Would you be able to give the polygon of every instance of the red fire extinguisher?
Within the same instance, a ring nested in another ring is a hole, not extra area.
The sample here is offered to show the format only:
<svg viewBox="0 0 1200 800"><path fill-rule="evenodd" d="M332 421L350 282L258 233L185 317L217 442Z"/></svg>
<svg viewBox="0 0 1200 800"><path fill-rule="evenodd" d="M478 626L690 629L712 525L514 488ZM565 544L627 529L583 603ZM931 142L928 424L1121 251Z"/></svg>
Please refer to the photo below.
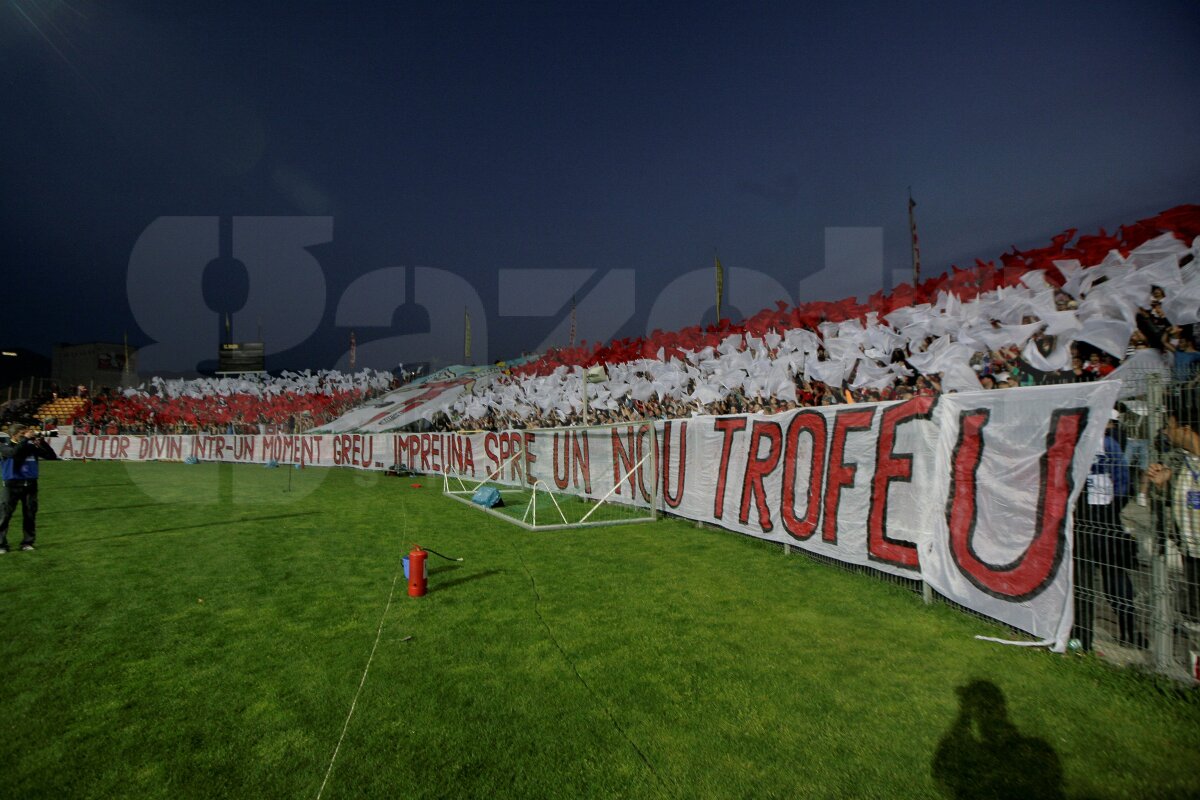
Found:
<svg viewBox="0 0 1200 800"><path fill-rule="evenodd" d="M425 568L427 553L415 544L413 549L408 555L409 571L408 594L413 597L425 596L427 578Z"/></svg>

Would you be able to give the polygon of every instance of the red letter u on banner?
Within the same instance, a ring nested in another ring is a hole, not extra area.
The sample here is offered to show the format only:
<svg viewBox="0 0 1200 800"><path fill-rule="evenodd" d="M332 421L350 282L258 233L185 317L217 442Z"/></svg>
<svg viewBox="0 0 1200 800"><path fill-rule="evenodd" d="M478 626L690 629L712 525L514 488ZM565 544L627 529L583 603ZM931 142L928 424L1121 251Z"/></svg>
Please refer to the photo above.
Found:
<svg viewBox="0 0 1200 800"><path fill-rule="evenodd" d="M1065 545L1067 506L1073 485L1071 469L1075 448L1088 417L1087 408L1058 410L1052 414L1045 448L1041 457L1039 498L1033 539L1022 554L1008 564L992 565L981 559L974 550L974 536L977 514L977 474L983 453L983 431L991 413L987 410L964 410L959 417L959 439L952 456L951 479L947 510L951 554L958 568L980 590L1005 600L1020 601L1037 596L1054 578L1062 561Z"/></svg>

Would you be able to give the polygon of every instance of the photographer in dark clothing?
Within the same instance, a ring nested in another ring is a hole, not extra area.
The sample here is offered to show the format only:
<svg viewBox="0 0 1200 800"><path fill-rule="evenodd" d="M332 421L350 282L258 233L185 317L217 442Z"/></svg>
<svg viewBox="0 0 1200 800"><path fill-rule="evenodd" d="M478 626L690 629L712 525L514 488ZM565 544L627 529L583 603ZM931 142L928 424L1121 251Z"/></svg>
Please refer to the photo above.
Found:
<svg viewBox="0 0 1200 800"><path fill-rule="evenodd" d="M22 506L23 535L21 550L33 551L36 534L36 516L38 505L39 459L56 460L57 455L40 433L17 423L10 428L10 440L0 444L0 474L3 480L3 487L0 493L0 554L8 553L7 538L8 526L18 504Z"/></svg>

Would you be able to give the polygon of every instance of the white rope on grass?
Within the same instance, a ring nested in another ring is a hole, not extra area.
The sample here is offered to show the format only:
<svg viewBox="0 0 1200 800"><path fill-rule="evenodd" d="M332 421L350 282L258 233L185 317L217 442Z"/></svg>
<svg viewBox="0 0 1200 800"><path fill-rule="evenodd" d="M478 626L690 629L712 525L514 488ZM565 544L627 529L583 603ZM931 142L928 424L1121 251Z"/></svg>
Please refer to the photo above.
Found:
<svg viewBox="0 0 1200 800"><path fill-rule="evenodd" d="M334 750L321 785L316 795L316 800L320 799L329 779L342 743L345 737L358 700L364 685L379 642L386 617L392 603L395 586L402 569L402 559L393 577L387 602L379 623L373 646L356 691L337 743ZM402 548L407 528L407 514L404 508L403 528L401 536Z"/></svg>

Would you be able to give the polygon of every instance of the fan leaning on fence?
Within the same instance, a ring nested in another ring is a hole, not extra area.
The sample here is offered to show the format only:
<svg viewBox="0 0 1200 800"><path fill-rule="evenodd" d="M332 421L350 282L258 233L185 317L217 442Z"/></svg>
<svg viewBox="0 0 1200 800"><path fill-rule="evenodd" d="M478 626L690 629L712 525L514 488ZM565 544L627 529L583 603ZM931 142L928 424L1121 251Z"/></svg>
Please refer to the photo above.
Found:
<svg viewBox="0 0 1200 800"><path fill-rule="evenodd" d="M1104 434L1103 444L1090 469L1085 490L1081 493L1076 514L1076 538L1075 563L1076 583L1074 635L1086 651L1092 647L1096 599L1103 598L1111 606L1118 620L1120 643L1140 648L1146 647L1145 637L1137 632L1134 611L1134 589L1130 574L1136 557L1136 543L1121 524L1121 513L1130 496L1129 469L1121 449L1117 430L1118 412L1114 411ZM1102 591L1097 591L1097 577Z"/></svg>
<svg viewBox="0 0 1200 800"><path fill-rule="evenodd" d="M1173 467L1160 463L1152 464L1146 475L1159 497L1166 500L1171 508L1175 542L1181 550L1186 599L1182 611L1185 622L1193 628L1192 633L1200 634L1200 542L1200 434L1182 422L1179 404L1173 402L1168 410L1164 433L1168 443L1175 451L1172 461L1177 462Z"/></svg>

